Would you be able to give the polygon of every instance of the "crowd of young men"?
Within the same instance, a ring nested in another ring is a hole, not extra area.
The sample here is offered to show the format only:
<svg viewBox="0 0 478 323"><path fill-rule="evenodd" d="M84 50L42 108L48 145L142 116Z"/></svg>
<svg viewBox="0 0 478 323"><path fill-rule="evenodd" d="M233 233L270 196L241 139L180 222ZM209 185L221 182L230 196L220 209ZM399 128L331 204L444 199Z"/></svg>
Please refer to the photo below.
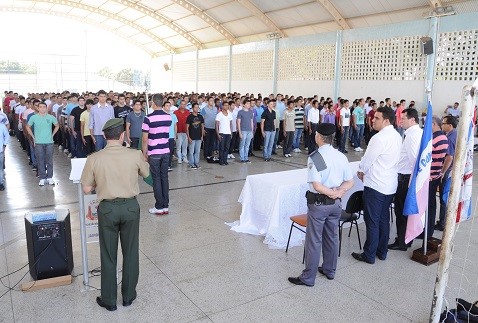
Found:
<svg viewBox="0 0 478 323"><path fill-rule="evenodd" d="M226 166L238 151L240 163L251 163L249 157L254 155L254 151L262 151L263 160L269 162L280 148L284 157L289 158L302 151L301 147L310 153L316 150L315 131L320 123L333 123L336 128L335 144L344 155L350 145L357 153L372 142L364 157L365 162L381 146L371 139L385 128L393 128L400 138L400 145L395 145L397 164L386 172L379 171L376 183L368 184L378 194L395 196L395 211L397 218L397 237L395 242L388 247L394 250L405 250L409 247L404 242L404 230L407 220L401 213L410 175L417 156L421 132L420 126L422 117L417 111L413 100L406 107L406 101L392 102L390 98L378 102L369 97L350 101L339 97L336 103L330 98L272 95L267 96L235 93L219 94L197 94L163 93L156 109L171 116L171 122L168 127L168 136L162 144L169 153L166 166L161 163L161 171L173 169L173 159L179 164L186 162L193 171L200 168L200 150L202 145L204 161ZM144 93L118 93L101 91L97 93L32 93L25 96L6 91L0 121L15 136L28 155L32 169L38 173L40 187L46 184L53 185L53 150L54 144L70 158L82 158L105 147L106 143L102 130L106 122L112 118L123 118L125 132L124 145L136 149L143 145L144 123L148 120L147 99ZM449 179L453 159L459 112L459 106L457 102L453 107L447 107L445 119L433 116L434 132L434 147L430 202L436 192L436 188ZM397 186L390 190L378 184L380 176L397 177ZM440 197L440 217L436 229L443 229L445 199ZM436 206L431 202L430 219L435 223ZM373 226L370 221L370 213L365 215L367 227ZM363 258L372 263L371 252ZM168 207L158 204L154 209L161 210ZM0 189L5 189L2 176ZM153 97L148 99L153 105ZM434 232L430 228L429 237ZM366 175L366 169L360 171Z"/></svg>

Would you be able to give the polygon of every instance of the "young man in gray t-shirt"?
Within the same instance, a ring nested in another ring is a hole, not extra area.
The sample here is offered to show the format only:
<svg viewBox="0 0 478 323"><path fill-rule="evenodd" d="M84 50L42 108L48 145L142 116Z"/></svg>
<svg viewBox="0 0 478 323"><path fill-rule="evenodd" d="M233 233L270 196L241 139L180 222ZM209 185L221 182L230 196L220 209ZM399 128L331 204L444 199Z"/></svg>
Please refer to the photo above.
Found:
<svg viewBox="0 0 478 323"><path fill-rule="evenodd" d="M237 129L240 140L239 151L241 163L250 163L248 158L249 148L251 141L253 137L253 128L254 116L253 112L250 108L250 100L246 98L243 102L243 109L238 112L237 119Z"/></svg>
<svg viewBox="0 0 478 323"><path fill-rule="evenodd" d="M139 148L139 141L142 136L142 125L145 115L145 114L141 109L141 101L136 100L133 106L133 110L127 115L126 120L126 140L130 147L131 148L135 149Z"/></svg>

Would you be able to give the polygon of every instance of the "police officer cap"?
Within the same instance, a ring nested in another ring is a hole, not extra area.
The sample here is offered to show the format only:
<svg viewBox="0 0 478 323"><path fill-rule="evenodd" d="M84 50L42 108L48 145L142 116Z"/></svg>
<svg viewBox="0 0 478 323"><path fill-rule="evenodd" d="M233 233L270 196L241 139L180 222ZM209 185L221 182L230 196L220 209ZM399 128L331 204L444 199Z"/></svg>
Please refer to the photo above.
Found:
<svg viewBox="0 0 478 323"><path fill-rule="evenodd" d="M104 131L112 129L119 126L123 126L124 121L123 120L122 118L112 118L107 121L102 129Z"/></svg>
<svg viewBox="0 0 478 323"><path fill-rule="evenodd" d="M336 129L335 125L330 123L322 123L317 126L317 130L316 130L320 135L325 136L329 136L335 133Z"/></svg>

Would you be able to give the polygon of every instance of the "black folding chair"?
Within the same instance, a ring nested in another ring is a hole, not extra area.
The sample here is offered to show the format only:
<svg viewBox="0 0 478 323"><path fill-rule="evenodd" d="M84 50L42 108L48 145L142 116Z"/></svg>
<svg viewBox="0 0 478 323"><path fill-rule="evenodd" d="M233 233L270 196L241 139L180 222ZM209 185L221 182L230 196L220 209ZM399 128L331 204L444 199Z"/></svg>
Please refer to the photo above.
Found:
<svg viewBox="0 0 478 323"><path fill-rule="evenodd" d="M350 223L350 227L348 236L349 238L351 234L352 226L355 225L356 227L360 249L362 249L360 235L357 221L360 217L363 210L363 191L357 191L352 194L347 202L346 209L342 211L341 217L339 221L339 257L341 252L342 233L343 225L346 223Z"/></svg>

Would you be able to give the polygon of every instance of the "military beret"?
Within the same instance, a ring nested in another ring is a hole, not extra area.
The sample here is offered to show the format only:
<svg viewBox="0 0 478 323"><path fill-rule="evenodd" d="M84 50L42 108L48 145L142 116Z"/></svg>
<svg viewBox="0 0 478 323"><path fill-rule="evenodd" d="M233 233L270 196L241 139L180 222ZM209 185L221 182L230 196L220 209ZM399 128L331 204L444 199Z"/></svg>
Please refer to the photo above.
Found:
<svg viewBox="0 0 478 323"><path fill-rule="evenodd" d="M322 123L317 126L317 130L316 131L321 135L325 136L329 136L335 133L336 129L335 125L330 123Z"/></svg>
<svg viewBox="0 0 478 323"><path fill-rule="evenodd" d="M109 119L105 124L102 129L102 131L106 131L107 130L112 129L119 126L123 126L124 122L122 118L111 118L113 119Z"/></svg>

